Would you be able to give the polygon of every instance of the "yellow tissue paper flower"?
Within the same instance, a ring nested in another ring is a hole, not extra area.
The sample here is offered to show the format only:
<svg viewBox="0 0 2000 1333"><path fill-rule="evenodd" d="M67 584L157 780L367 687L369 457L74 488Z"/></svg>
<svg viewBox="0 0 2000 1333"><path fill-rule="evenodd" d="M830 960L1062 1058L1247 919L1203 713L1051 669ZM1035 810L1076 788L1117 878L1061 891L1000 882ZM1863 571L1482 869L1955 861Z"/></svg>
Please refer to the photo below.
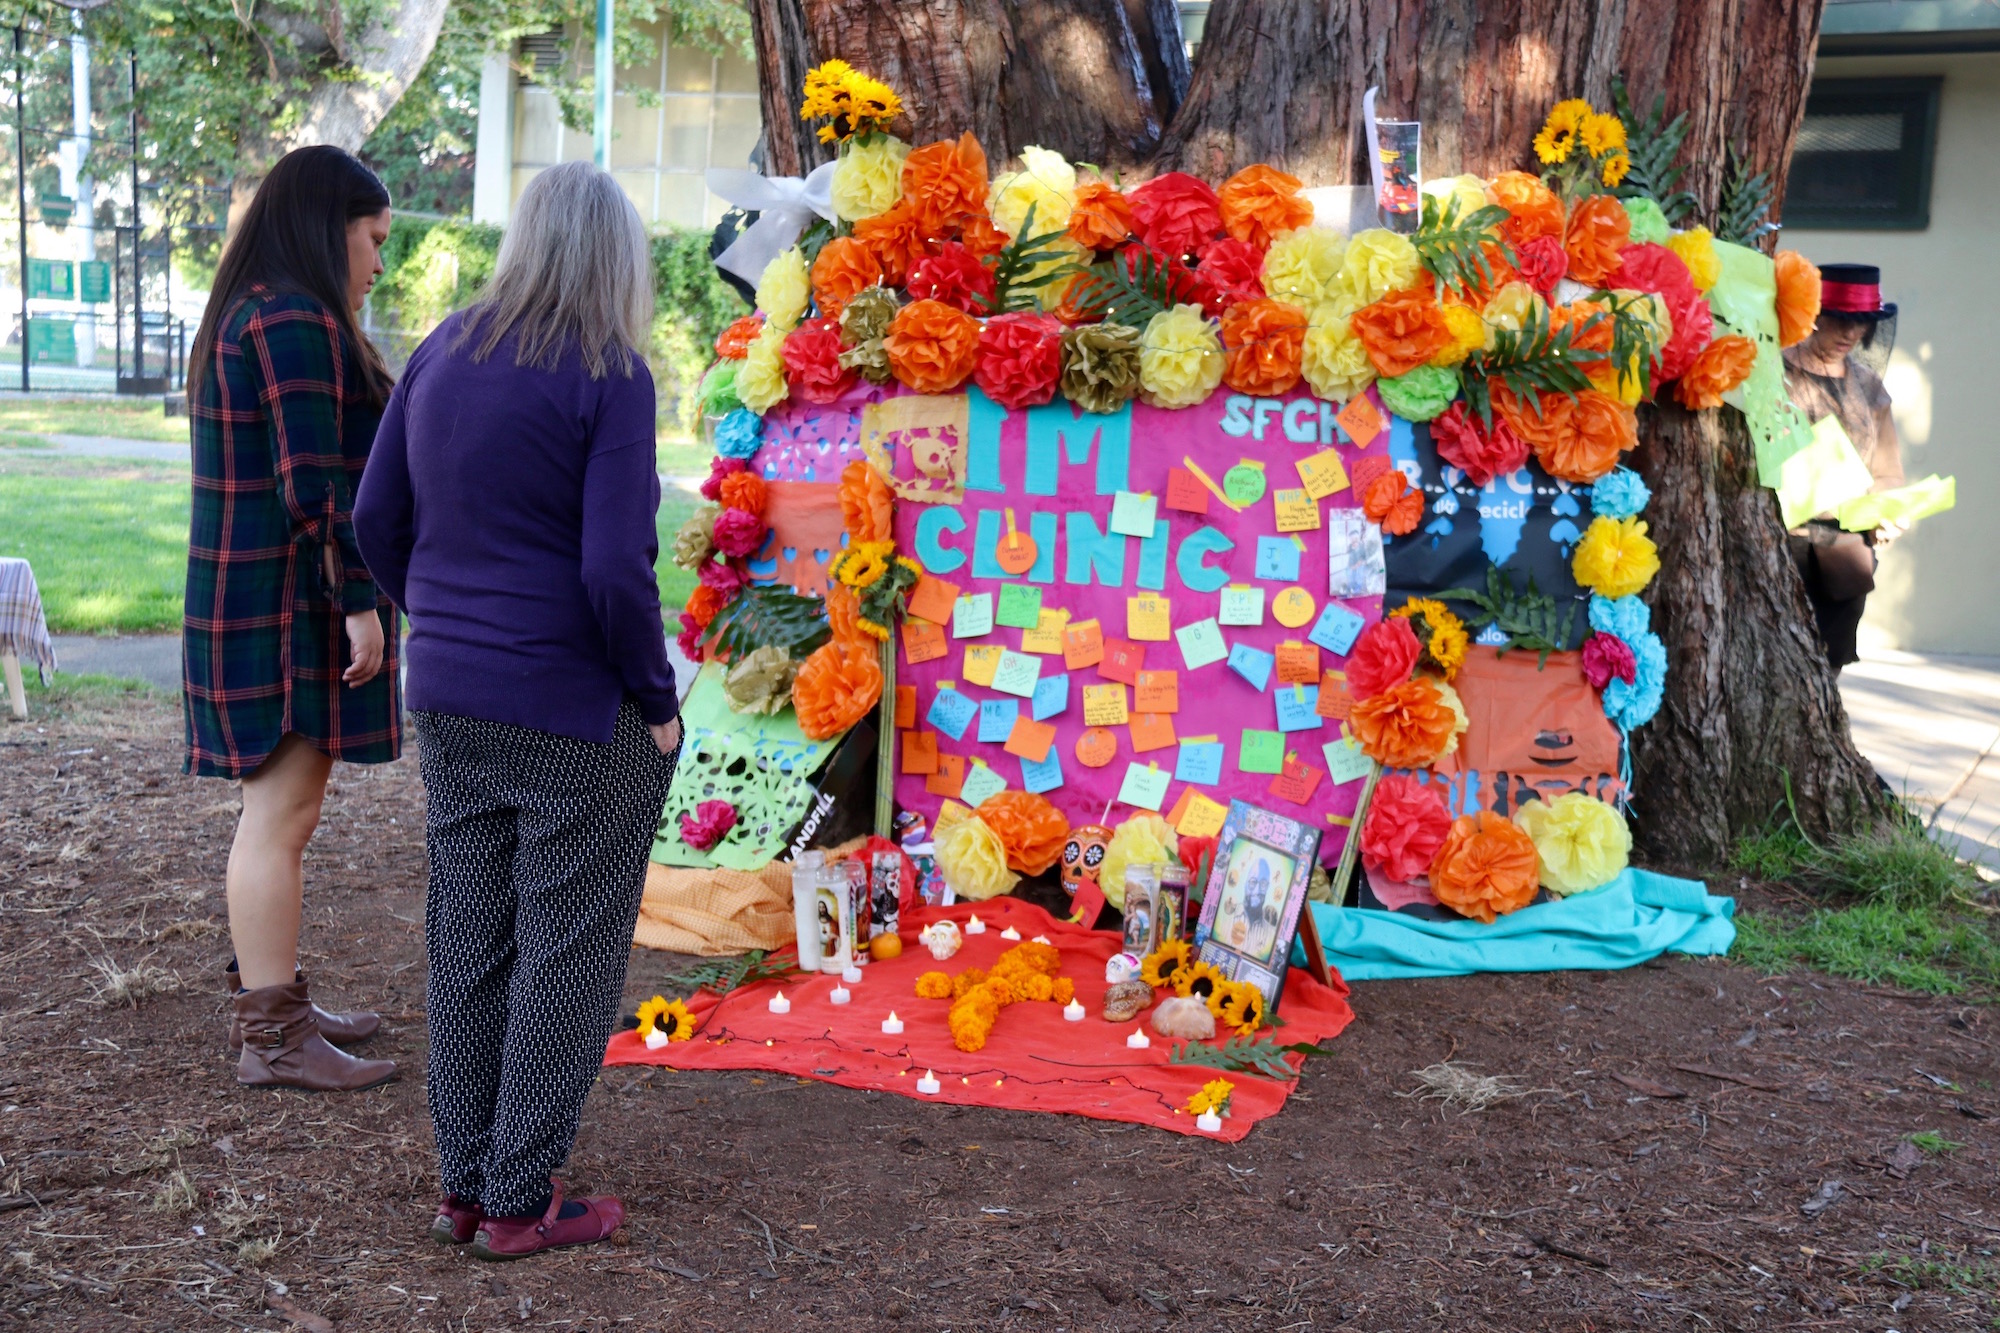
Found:
<svg viewBox="0 0 2000 1333"><path fill-rule="evenodd" d="M1342 284L1355 300L1358 307L1373 304L1391 292L1414 287L1423 271L1416 247L1407 237L1384 229L1376 228L1360 232L1349 241L1342 262Z"/></svg>
<svg viewBox="0 0 2000 1333"><path fill-rule="evenodd" d="M1007 868L1005 847L996 831L962 805L948 801L936 821L933 840L936 862L947 883L961 899L981 901L1010 892L1021 877Z"/></svg>
<svg viewBox="0 0 2000 1333"><path fill-rule="evenodd" d="M1628 864L1632 838L1625 818L1612 805L1580 792L1569 792L1548 803L1535 799L1515 810L1514 821L1536 844L1540 883L1553 894L1567 895L1599 887L1615 878Z"/></svg>
<svg viewBox="0 0 2000 1333"><path fill-rule="evenodd" d="M1107 902L1122 911L1125 899L1125 870L1132 865L1171 863L1174 859L1178 838L1160 815L1140 812L1117 826L1106 846L1104 858L1101 864L1099 882Z"/></svg>
<svg viewBox="0 0 2000 1333"><path fill-rule="evenodd" d="M1689 231L1677 232L1669 236L1666 244L1686 265L1697 290L1705 292L1714 286L1720 275L1720 259L1714 249L1712 235L1706 227L1696 227Z"/></svg>
<svg viewBox="0 0 2000 1333"><path fill-rule="evenodd" d="M1432 358L1431 364L1442 366L1455 366L1463 362L1470 353L1483 348L1487 334L1487 325L1480 313L1467 306L1447 303L1439 308L1452 337L1452 342Z"/></svg>
<svg viewBox="0 0 2000 1333"><path fill-rule="evenodd" d="M1609 600L1636 594L1646 587L1661 568L1655 544L1647 535L1648 525L1636 516L1617 520L1602 515L1595 517L1577 547L1573 560L1573 572L1577 582Z"/></svg>
<svg viewBox="0 0 2000 1333"><path fill-rule="evenodd" d="M1087 266L1092 254L1064 232L1055 236L1037 248L1051 252L1051 257L1024 270L1022 280L1030 281L1043 275ZM1070 277L1058 276L1037 289L1037 302L1043 311L1054 311L1060 307L1070 287ZM1043 213L1038 208L1034 225L1036 234L1043 234Z"/></svg>
<svg viewBox="0 0 2000 1333"><path fill-rule="evenodd" d="M785 400L789 394L781 351L787 331L768 322L747 349L736 379L737 395L745 406L760 416Z"/></svg>
<svg viewBox="0 0 2000 1333"><path fill-rule="evenodd" d="M795 245L771 261L760 278L755 291L757 306L766 316L767 328L788 331L796 327L806 310L811 293L809 272L801 250Z"/></svg>
<svg viewBox="0 0 2000 1333"><path fill-rule="evenodd" d="M1022 170L1002 174L993 180L989 193L989 209L993 222L1011 237L1018 239L1030 205L1035 208L1034 234L1063 231L1074 208L1076 181L1075 169L1057 152L1031 145L1021 149Z"/></svg>
<svg viewBox="0 0 2000 1333"><path fill-rule="evenodd" d="M850 223L886 212L900 197L902 167L911 150L908 144L889 135L875 135L865 141L856 141L840 159L831 179L830 196L836 216Z"/></svg>
<svg viewBox="0 0 2000 1333"><path fill-rule="evenodd" d="M1313 393L1326 400L1345 401L1362 392L1375 380L1377 373L1363 343L1352 331L1350 324L1351 311L1342 302L1329 302L1317 307L1310 316L1302 350L1302 373Z"/></svg>
<svg viewBox="0 0 2000 1333"><path fill-rule="evenodd" d="M1202 402L1220 385L1225 359L1217 331L1198 305L1180 304L1152 316L1142 333L1140 351L1140 384L1146 403L1163 408L1186 408Z"/></svg>
<svg viewBox="0 0 2000 1333"><path fill-rule="evenodd" d="M1484 320L1495 327L1517 332L1525 327L1536 317L1546 324L1549 318L1548 303L1527 283L1517 281L1504 284L1488 301L1483 311Z"/></svg>
<svg viewBox="0 0 2000 1333"><path fill-rule="evenodd" d="M1455 687L1447 682L1432 677L1432 683L1438 691L1441 701L1452 710L1456 718L1454 729L1440 756L1454 754L1459 744L1459 738L1469 729L1469 715Z"/></svg>
<svg viewBox="0 0 2000 1333"><path fill-rule="evenodd" d="M1421 189L1422 194L1438 198L1441 212L1453 201L1457 204L1457 218L1461 223L1474 212L1491 202L1483 179L1476 175L1467 174L1446 178L1440 178L1425 182Z"/></svg>
<svg viewBox="0 0 2000 1333"><path fill-rule="evenodd" d="M1290 302L1312 309L1336 295L1348 242L1338 231L1310 225L1275 237L1265 255L1261 276L1266 293L1274 299Z"/></svg>

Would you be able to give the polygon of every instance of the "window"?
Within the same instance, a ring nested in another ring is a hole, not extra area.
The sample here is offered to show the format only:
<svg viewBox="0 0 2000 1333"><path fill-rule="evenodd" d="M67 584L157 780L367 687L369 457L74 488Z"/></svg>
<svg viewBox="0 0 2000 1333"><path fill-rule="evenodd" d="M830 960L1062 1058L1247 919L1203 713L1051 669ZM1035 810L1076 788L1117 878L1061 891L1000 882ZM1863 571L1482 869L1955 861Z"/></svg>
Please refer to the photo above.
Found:
<svg viewBox="0 0 2000 1333"><path fill-rule="evenodd" d="M1929 200L1941 79L1933 78L1829 79L1814 82L1792 160L1783 221L1794 229L1926 230L1929 222Z"/></svg>

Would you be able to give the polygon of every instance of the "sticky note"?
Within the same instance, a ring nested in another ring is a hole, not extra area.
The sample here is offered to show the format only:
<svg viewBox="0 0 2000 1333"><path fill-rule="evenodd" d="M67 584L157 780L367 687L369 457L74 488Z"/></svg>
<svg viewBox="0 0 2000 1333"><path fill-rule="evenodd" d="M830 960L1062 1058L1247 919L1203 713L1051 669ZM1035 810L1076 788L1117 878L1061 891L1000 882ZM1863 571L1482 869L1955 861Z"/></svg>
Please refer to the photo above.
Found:
<svg viewBox="0 0 2000 1333"><path fill-rule="evenodd" d="M962 674L969 683L991 688L1004 650L999 645L968 645L964 650L963 669Z"/></svg>
<svg viewBox="0 0 2000 1333"><path fill-rule="evenodd" d="M1264 496L1267 483L1262 465L1255 460L1244 459L1224 473L1223 490L1226 499L1240 508L1255 503Z"/></svg>
<svg viewBox="0 0 2000 1333"><path fill-rule="evenodd" d="M1281 686L1295 684L1317 685L1321 677L1319 648L1309 644L1286 643L1279 645L1275 651L1277 678Z"/></svg>
<svg viewBox="0 0 2000 1333"><path fill-rule="evenodd" d="M1156 812L1161 809L1171 780L1170 772L1148 765L1133 762L1128 765L1117 799L1126 804Z"/></svg>
<svg viewBox="0 0 2000 1333"><path fill-rule="evenodd" d="M993 595L989 592L961 596L954 603L952 617L952 634L954 638L979 637L991 632L993 625Z"/></svg>
<svg viewBox="0 0 2000 1333"><path fill-rule="evenodd" d="M911 615L920 617L937 625L947 624L952 620L954 605L961 589L949 582L925 573L908 595L908 610Z"/></svg>
<svg viewBox="0 0 2000 1333"><path fill-rule="evenodd" d="M1127 638L1136 641L1166 641L1171 637L1170 600L1164 596L1148 593L1127 598Z"/></svg>
<svg viewBox="0 0 2000 1333"><path fill-rule="evenodd" d="M912 665L943 658L948 652L947 639L942 625L914 616L906 617L903 627L903 641L906 661Z"/></svg>
<svg viewBox="0 0 2000 1333"><path fill-rule="evenodd" d="M1135 683L1134 709L1146 713L1177 713L1179 709L1178 686L1178 672L1154 670L1140 672Z"/></svg>
<svg viewBox="0 0 2000 1333"><path fill-rule="evenodd" d="M1150 494L1119 491L1115 495L1110 521L1110 532L1142 538L1152 538L1156 517L1157 498Z"/></svg>
<svg viewBox="0 0 2000 1333"><path fill-rule="evenodd" d="M1337 453L1329 448L1295 463L1304 492L1316 502L1345 488L1349 485L1347 474Z"/></svg>
<svg viewBox="0 0 2000 1333"><path fill-rule="evenodd" d="M1277 532L1282 533L1316 530L1322 527L1320 512L1316 501L1302 488L1280 488L1273 492Z"/></svg>
<svg viewBox="0 0 2000 1333"><path fill-rule="evenodd" d="M1337 602L1328 602L1308 636L1311 642L1335 654L1346 655L1351 649L1360 631L1366 623L1362 616Z"/></svg>
<svg viewBox="0 0 2000 1333"><path fill-rule="evenodd" d="M925 730L911 730L902 737L902 773L914 775L928 775L938 772L937 733Z"/></svg>
<svg viewBox="0 0 2000 1333"><path fill-rule="evenodd" d="M1175 746L1177 742L1172 716L1168 714L1133 712L1129 728L1134 753L1143 753Z"/></svg>
<svg viewBox="0 0 2000 1333"><path fill-rule="evenodd" d="M1055 726L1018 716L1005 745L1006 752L1034 762L1041 762L1047 758L1053 746L1056 735Z"/></svg>
<svg viewBox="0 0 2000 1333"><path fill-rule="evenodd" d="M1069 705L1070 681L1067 672L1039 678L1036 683L1030 705L1030 713L1034 720L1039 721L1065 713Z"/></svg>
<svg viewBox="0 0 2000 1333"><path fill-rule="evenodd" d="M977 739L983 743L1004 744L1011 734L1019 712L1018 701L1011 699L981 701L979 705L979 721Z"/></svg>
<svg viewBox="0 0 2000 1333"><path fill-rule="evenodd" d="M1322 679L1319 699L1316 710L1322 718L1344 720L1351 715L1354 701L1347 687L1343 673L1327 670Z"/></svg>
<svg viewBox="0 0 2000 1333"><path fill-rule="evenodd" d="M1267 686L1274 667L1274 658L1272 654L1245 644L1239 643L1232 646L1228 661L1229 667L1261 692Z"/></svg>
<svg viewBox="0 0 2000 1333"><path fill-rule="evenodd" d="M1188 513L1205 515L1208 511L1210 494L1193 473L1184 468L1177 467L1169 469L1165 498L1165 503L1168 508Z"/></svg>
<svg viewBox="0 0 2000 1333"><path fill-rule="evenodd" d="M1272 600L1272 614L1281 626L1290 629L1300 629L1313 619L1317 606L1312 596L1301 587L1293 586L1280 590Z"/></svg>
<svg viewBox="0 0 2000 1333"><path fill-rule="evenodd" d="M1063 630L1065 663L1068 669L1075 670L1096 665L1103 659L1104 647L1099 620L1092 619L1070 624Z"/></svg>
<svg viewBox="0 0 2000 1333"><path fill-rule="evenodd" d="M1323 720L1317 713L1318 685L1280 685L1274 694L1277 725L1279 730L1286 733L1318 729L1323 726Z"/></svg>
<svg viewBox="0 0 2000 1333"><path fill-rule="evenodd" d="M1180 835L1187 837L1213 837L1220 833L1226 819L1227 807L1198 793L1193 793L1175 827Z"/></svg>
<svg viewBox="0 0 2000 1333"><path fill-rule="evenodd" d="M1341 785L1366 777L1372 768L1372 762L1351 736L1324 743L1322 751L1332 783Z"/></svg>
<svg viewBox="0 0 2000 1333"><path fill-rule="evenodd" d="M1124 684L1087 685L1083 689L1084 721L1091 727L1125 725L1129 720L1126 689Z"/></svg>
<svg viewBox="0 0 2000 1333"><path fill-rule="evenodd" d="M1164 815L1165 820L1170 827L1177 828L1190 802L1198 794L1192 787L1185 787L1170 809Z"/></svg>
<svg viewBox="0 0 2000 1333"><path fill-rule="evenodd" d="M1178 628L1176 634L1185 668L1192 671L1223 660L1227 657L1227 648L1215 618L1209 618Z"/></svg>
<svg viewBox="0 0 2000 1333"><path fill-rule="evenodd" d="M1321 779L1325 776L1322 770L1303 763L1294 756L1288 756L1282 771L1271 783L1268 789L1271 793L1296 804L1305 804L1309 802Z"/></svg>
<svg viewBox="0 0 2000 1333"><path fill-rule="evenodd" d="M966 773L960 790L960 799L975 809L988 799L1007 789L1006 781L994 770L988 766L975 763Z"/></svg>
<svg viewBox="0 0 2000 1333"><path fill-rule="evenodd" d="M1115 639L1105 641L1103 660L1098 663L1099 674L1106 679L1122 682L1126 684L1136 684L1137 675L1144 665L1146 650L1142 644Z"/></svg>
<svg viewBox="0 0 2000 1333"><path fill-rule="evenodd" d="M895 695L894 724L897 729L906 729L916 726L916 687L912 685L897 685Z"/></svg>
<svg viewBox="0 0 2000 1333"><path fill-rule="evenodd" d="M1029 584L1008 583L1001 585L996 621L1002 626L1032 630L1038 628L1042 594L1042 589Z"/></svg>
<svg viewBox="0 0 2000 1333"><path fill-rule="evenodd" d="M1002 650L991 683L993 689L1022 698L1032 698L1039 678L1042 659L1036 656L1018 653L1011 650Z"/></svg>
<svg viewBox="0 0 2000 1333"><path fill-rule="evenodd" d="M1265 590L1259 587L1231 584L1222 589L1217 620L1221 625L1255 627L1264 624Z"/></svg>
<svg viewBox="0 0 2000 1333"><path fill-rule="evenodd" d="M1021 763L1023 789L1031 793L1044 793L1063 786L1064 778L1057 748L1051 747L1044 761L1039 762L1023 759Z"/></svg>
<svg viewBox="0 0 2000 1333"><path fill-rule="evenodd" d="M1380 434L1385 424L1383 417L1368 394L1364 392L1353 397L1336 416L1336 422L1356 446L1365 448Z"/></svg>
<svg viewBox="0 0 2000 1333"><path fill-rule="evenodd" d="M1255 571L1256 578L1290 583L1298 580L1300 567L1300 549L1290 537L1265 535L1258 538ZM965 599L961 598L961 607Z"/></svg>
<svg viewBox="0 0 2000 1333"><path fill-rule="evenodd" d="M1075 742L1074 751L1079 762L1090 768L1101 768L1107 765L1116 757L1118 746L1115 734L1105 727L1088 727Z"/></svg>
<svg viewBox="0 0 2000 1333"><path fill-rule="evenodd" d="M967 729L978 715L979 707L975 702L954 689L944 688L939 690L926 716L928 723L955 741L962 740Z"/></svg>
<svg viewBox="0 0 2000 1333"><path fill-rule="evenodd" d="M938 754L938 771L926 778L925 788L927 793L952 798L959 798L966 767L965 757L957 755Z"/></svg>
<svg viewBox="0 0 2000 1333"><path fill-rule="evenodd" d="M1174 777L1184 782L1212 785L1220 781L1226 747L1219 741L1198 742L1184 741L1179 745Z"/></svg>
<svg viewBox="0 0 2000 1333"><path fill-rule="evenodd" d="M1063 631L1068 622L1070 613L1066 610L1045 607L1040 607L1035 628L1023 630L1021 644L1021 651L1041 654L1057 654L1063 652Z"/></svg>
<svg viewBox="0 0 2000 1333"><path fill-rule="evenodd" d="M1373 480L1390 470L1393 465L1387 457L1374 456L1355 460L1351 470L1351 483L1354 493L1358 497L1362 495Z"/></svg>
<svg viewBox="0 0 2000 1333"><path fill-rule="evenodd" d="M1247 729L1241 733L1239 752L1239 770L1246 773L1277 774L1282 771L1285 749L1283 733L1273 731Z"/></svg>

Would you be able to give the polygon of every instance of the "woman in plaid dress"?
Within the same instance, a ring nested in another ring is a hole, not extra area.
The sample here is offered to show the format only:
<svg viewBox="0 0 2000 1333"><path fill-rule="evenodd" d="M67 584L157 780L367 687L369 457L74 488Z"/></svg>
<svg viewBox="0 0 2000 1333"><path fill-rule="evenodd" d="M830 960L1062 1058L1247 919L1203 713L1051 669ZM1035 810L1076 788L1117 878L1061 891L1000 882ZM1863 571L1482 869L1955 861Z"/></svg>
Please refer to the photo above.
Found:
<svg viewBox="0 0 2000 1333"><path fill-rule="evenodd" d="M314 1007L297 964L304 850L315 830L332 762L385 763L400 754L401 720L394 612L364 567L351 530L352 501L393 381L353 318L374 282L390 223L389 197L374 173L340 149L318 145L286 155L263 182L224 253L189 361L193 499L183 642L187 772L241 780L242 810L226 873L229 920L236 957L228 970L235 1011L230 1040L242 1048L237 1077L243 1084L349 1091L392 1078L393 1062L355 1059L329 1043L359 1041L380 1026L377 1014L332 1014Z"/></svg>

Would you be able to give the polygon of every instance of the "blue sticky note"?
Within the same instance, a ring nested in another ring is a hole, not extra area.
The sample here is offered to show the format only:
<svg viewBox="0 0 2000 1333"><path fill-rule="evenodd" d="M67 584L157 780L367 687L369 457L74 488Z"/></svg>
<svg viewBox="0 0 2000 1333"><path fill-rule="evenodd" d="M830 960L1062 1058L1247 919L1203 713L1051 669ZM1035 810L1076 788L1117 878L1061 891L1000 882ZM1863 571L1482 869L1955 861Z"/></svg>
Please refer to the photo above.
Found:
<svg viewBox="0 0 2000 1333"><path fill-rule="evenodd" d="M1042 793L1062 787L1064 779L1059 757L1062 746L1052 744L1045 760L1039 763L1023 759L1021 763L1023 789L1030 793Z"/></svg>
<svg viewBox="0 0 2000 1333"><path fill-rule="evenodd" d="M1266 536L1258 537L1255 576L1260 579L1288 582L1297 582L1300 572L1300 549L1290 536Z"/></svg>
<svg viewBox="0 0 2000 1333"><path fill-rule="evenodd" d="M1043 721L1066 712L1069 705L1069 674L1063 673L1037 680L1030 706L1032 720Z"/></svg>
<svg viewBox="0 0 2000 1333"><path fill-rule="evenodd" d="M1190 783L1211 785L1220 781L1226 746L1219 742L1181 742L1174 776L1176 780Z"/></svg>
<svg viewBox="0 0 2000 1333"><path fill-rule="evenodd" d="M982 743L1004 743L1009 739L1019 712L1019 701L1012 699L982 701L979 705L979 723L977 740Z"/></svg>
<svg viewBox="0 0 2000 1333"><path fill-rule="evenodd" d="M1232 645L1228 661L1228 666L1261 692L1267 686L1275 664L1274 654L1240 643Z"/></svg>
<svg viewBox="0 0 2000 1333"><path fill-rule="evenodd" d="M962 740L968 727L979 712L979 705L954 689L940 689L926 717L930 724L955 741Z"/></svg>
<svg viewBox="0 0 2000 1333"><path fill-rule="evenodd" d="M1316 712L1320 688L1316 685L1287 685L1281 684L1275 694L1277 729L1285 733L1319 729L1324 721Z"/></svg>
<svg viewBox="0 0 2000 1333"><path fill-rule="evenodd" d="M1308 637L1310 642L1335 654L1346 655L1351 649L1360 631L1366 623L1363 617L1339 603L1330 601L1323 610Z"/></svg>

